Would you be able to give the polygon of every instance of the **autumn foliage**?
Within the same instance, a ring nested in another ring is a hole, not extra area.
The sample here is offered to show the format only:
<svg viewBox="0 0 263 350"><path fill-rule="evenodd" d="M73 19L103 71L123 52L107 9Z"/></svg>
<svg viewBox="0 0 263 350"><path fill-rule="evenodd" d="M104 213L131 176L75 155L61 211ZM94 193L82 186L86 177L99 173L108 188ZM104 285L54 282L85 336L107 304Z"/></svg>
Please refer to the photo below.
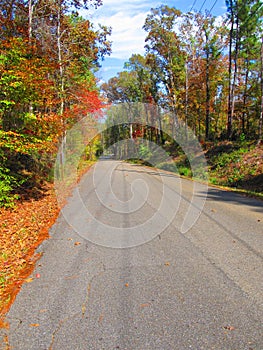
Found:
<svg viewBox="0 0 263 350"><path fill-rule="evenodd" d="M69 1L63 0L58 2L37 0L29 1L13 0L15 1L1 1L0 14L0 208L1 231L0 276L0 310L5 311L19 288L25 275L29 273L34 260L33 253L35 248L48 234L48 229L55 219L58 210L54 193L51 184L53 167L58 147L67 130L84 116L93 119L93 113L99 114L102 104L94 73L99 65L99 61L110 52L111 43L107 40L111 29L102 26L96 30L90 21L79 16L77 11L82 8L96 7L102 5L100 0Z"/></svg>
<svg viewBox="0 0 263 350"><path fill-rule="evenodd" d="M94 70L102 57L110 52L110 44L107 39L110 30L105 27L95 30L89 21L79 16L72 5L77 9L101 5L100 1L69 2L63 1L56 5L48 1L44 4L40 1L26 2L16 1L12 2L3 2L3 7L0 12L0 27L1 31L0 62L0 176L2 192L0 196L0 205L10 206L17 197L22 187L33 187L33 180L37 182L42 175L46 176L51 169L58 144L68 128L80 119L89 115L101 108L101 101L94 74Z"/></svg>

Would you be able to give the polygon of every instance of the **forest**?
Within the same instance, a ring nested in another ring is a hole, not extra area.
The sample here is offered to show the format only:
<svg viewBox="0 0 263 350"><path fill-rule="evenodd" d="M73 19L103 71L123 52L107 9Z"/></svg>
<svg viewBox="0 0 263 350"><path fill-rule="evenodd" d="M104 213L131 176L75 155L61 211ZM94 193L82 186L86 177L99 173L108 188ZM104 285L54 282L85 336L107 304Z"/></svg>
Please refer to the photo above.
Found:
<svg viewBox="0 0 263 350"><path fill-rule="evenodd" d="M85 150L83 172L104 149L108 149L120 140L132 139L146 165L151 165L151 150L144 144L136 143L139 138L153 142L170 154L175 164L159 164L160 168L172 171L176 168L181 175L193 176L187 157L174 141L189 128L196 137L205 152L209 168L210 183L238 188L261 195L263 191L263 150L262 146L263 110L263 42L262 29L263 7L260 0L226 0L227 12L223 17L214 17L210 12L202 13L193 11L184 13L174 7L162 6L151 10L145 20L145 55L134 53L127 61L121 72L102 85L96 80L96 73L104 57L111 54L111 28L101 25L97 29L89 19L83 18L80 14L82 10L100 7L102 0L27 0L0 0L0 208L1 231L0 278L0 311L4 314L12 302L23 281L31 282L29 276L36 260L35 249L48 235L48 230L57 217L59 210L53 184L54 176L54 165L60 145L70 129L83 119L87 120L86 137L90 142ZM120 114L114 115L119 105L130 107L135 104L142 108L140 122L121 120ZM110 108L104 124L104 131L100 133L105 112ZM93 139L94 129L98 130L97 137ZM121 128L113 123L122 123ZM115 154L121 159L124 154Z"/></svg>
<svg viewBox="0 0 263 350"><path fill-rule="evenodd" d="M232 1L226 0L227 14L219 18L214 17L208 11L204 14L195 12L182 13L177 9L164 6L152 10L145 20L144 29L146 33L145 42L145 55L134 54L125 65L125 69L101 87L110 102L116 103L123 102L135 102L152 103L162 106L172 112L178 120L183 121L193 130L200 140L211 141L222 139L235 140L241 136L250 139L262 140L262 20L263 10L261 1Z"/></svg>
<svg viewBox="0 0 263 350"><path fill-rule="evenodd" d="M192 11L184 13L174 7L162 6L151 10L145 20L143 28L145 32L145 51L144 55L134 53L125 64L123 70L101 86L103 95L114 105L123 103L128 105L143 103L147 106L147 112L140 112L144 122L120 128L116 125L116 121L120 122L113 110L108 115L107 124L115 126L108 128L103 138L107 147L121 139L133 138L137 146L138 158L144 158L146 164L151 164L153 154L139 142L139 137L156 143L165 149L173 159L171 164L158 163L157 167L192 177L193 173L186 156L176 141L182 140L182 132L187 140L187 129L198 139L203 148L208 163L209 183L260 193L263 191L263 154L262 150L263 90L262 72L263 68L263 32L262 28L263 8L261 1L226 1L225 3L227 10L224 16L214 17L209 10L204 13ZM151 105L157 106L168 113L151 112ZM119 150L118 158L128 157L124 150ZM129 124L128 117L125 123Z"/></svg>
<svg viewBox="0 0 263 350"><path fill-rule="evenodd" d="M94 74L99 65L100 60L111 52L111 44L108 38L110 34L110 29L103 26L95 30L92 23L78 14L79 10L102 5L100 0L95 0L80 2L67 0L58 2L37 0L25 1L7 1L0 1L1 10L0 15L1 37L0 60L0 205L12 206L15 199L37 186L42 179L48 179L52 174L52 169L58 146L68 128L88 114L100 109L102 105L102 101Z"/></svg>
<svg viewBox="0 0 263 350"><path fill-rule="evenodd" d="M258 0L226 0L227 14L219 18L209 13L192 12L184 13L177 9L164 6L151 10L145 21L145 55L133 54L119 74L100 86L95 77L95 73L104 57L111 53L111 29L102 25L96 30L92 23L78 14L80 10L103 5L100 0L64 0L57 3L42 0L16 1L3 0L1 4L0 93L0 205L12 206L15 200L29 192L43 180L51 179L54 161L58 146L67 130L84 117L90 116L91 123L98 123L93 113L108 105L123 103L138 103L153 104L171 112L172 118L167 122L174 131L179 122L189 126L201 143L215 142L219 140L252 140L260 144L262 140L262 124L263 94L262 77L263 55L262 18L263 12L262 3ZM163 121L159 121L154 132L160 135Z"/></svg>

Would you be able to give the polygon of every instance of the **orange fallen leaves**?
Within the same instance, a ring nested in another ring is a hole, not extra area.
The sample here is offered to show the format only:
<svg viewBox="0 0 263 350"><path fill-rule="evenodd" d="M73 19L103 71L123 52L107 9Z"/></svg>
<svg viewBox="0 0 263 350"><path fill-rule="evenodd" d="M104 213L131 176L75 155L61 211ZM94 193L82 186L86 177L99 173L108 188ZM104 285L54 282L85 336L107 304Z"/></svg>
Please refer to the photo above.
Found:
<svg viewBox="0 0 263 350"><path fill-rule="evenodd" d="M48 311L47 309L43 309L39 310L39 313L44 313Z"/></svg>
<svg viewBox="0 0 263 350"><path fill-rule="evenodd" d="M0 259L0 328L5 326L4 321L4 316L7 311L14 300L23 282L30 283L34 279L27 277L32 273L35 263L41 254L35 254L35 250L44 239L48 238L48 231L57 218L59 212L55 193L51 184L45 184L45 191L41 197L36 199L25 200L17 203L17 206L13 209L0 208L0 229L1 233L0 238L0 249L1 247Z"/></svg>
<svg viewBox="0 0 263 350"><path fill-rule="evenodd" d="M145 304L141 304L140 307L143 308L148 307L152 304L148 303L143 303Z"/></svg>
<svg viewBox="0 0 263 350"><path fill-rule="evenodd" d="M235 327L231 326L224 326L224 329L231 331L235 330Z"/></svg>
<svg viewBox="0 0 263 350"><path fill-rule="evenodd" d="M6 328L9 326L4 321L4 317L19 291L22 284L30 275L33 271L36 262L39 258L41 254L35 254L35 250L41 242L48 238L49 234L49 229L55 222L59 213L59 209L55 192L52 184L46 182L45 188L41 196L37 196L37 198L18 202L14 209L0 209L0 280L0 328ZM77 183L83 174L87 172L94 162L84 163L78 172ZM75 183L73 183L67 192L68 196L74 187ZM63 201L62 205L66 204Z"/></svg>
<svg viewBox="0 0 263 350"><path fill-rule="evenodd" d="M28 283L30 283L35 279L31 278L28 278L24 280L26 281L24 282Z"/></svg>
<svg viewBox="0 0 263 350"><path fill-rule="evenodd" d="M104 318L104 314L101 314L99 317L99 318L98 322L101 323L102 323L102 322Z"/></svg>

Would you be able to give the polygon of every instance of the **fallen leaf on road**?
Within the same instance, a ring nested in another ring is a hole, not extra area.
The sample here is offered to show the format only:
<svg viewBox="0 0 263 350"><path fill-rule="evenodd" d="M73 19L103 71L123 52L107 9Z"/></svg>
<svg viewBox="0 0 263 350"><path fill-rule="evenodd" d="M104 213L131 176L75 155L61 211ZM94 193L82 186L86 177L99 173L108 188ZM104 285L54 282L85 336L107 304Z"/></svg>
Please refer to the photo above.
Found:
<svg viewBox="0 0 263 350"><path fill-rule="evenodd" d="M86 307L84 303L81 308L82 314L83 315L84 315L86 311Z"/></svg>
<svg viewBox="0 0 263 350"><path fill-rule="evenodd" d="M150 305L150 303L143 303L145 304L141 304L140 307L143 308L151 306Z"/></svg>
<svg viewBox="0 0 263 350"><path fill-rule="evenodd" d="M24 282L29 283L31 282L35 279L31 278L28 278L24 280L26 281Z"/></svg>
<svg viewBox="0 0 263 350"><path fill-rule="evenodd" d="M30 327L37 327L41 326L37 323L32 323L34 324L30 324Z"/></svg>
<svg viewBox="0 0 263 350"><path fill-rule="evenodd" d="M80 276L78 275L70 275L72 276L68 276L64 277L65 280L69 280L78 278Z"/></svg>
<svg viewBox="0 0 263 350"><path fill-rule="evenodd" d="M77 246L81 244L81 242L75 242L74 245Z"/></svg>
<svg viewBox="0 0 263 350"><path fill-rule="evenodd" d="M44 313L47 312L47 309L43 309L39 310L40 313Z"/></svg>
<svg viewBox="0 0 263 350"><path fill-rule="evenodd" d="M169 262L165 262L165 266L170 266L170 263Z"/></svg>
<svg viewBox="0 0 263 350"><path fill-rule="evenodd" d="M40 278L40 274L38 272L35 277L38 278Z"/></svg>
<svg viewBox="0 0 263 350"><path fill-rule="evenodd" d="M232 326L224 326L224 329L226 329L230 331L234 331L232 330L236 329Z"/></svg>
<svg viewBox="0 0 263 350"><path fill-rule="evenodd" d="M129 287L129 283L127 283L126 282L125 287Z"/></svg>

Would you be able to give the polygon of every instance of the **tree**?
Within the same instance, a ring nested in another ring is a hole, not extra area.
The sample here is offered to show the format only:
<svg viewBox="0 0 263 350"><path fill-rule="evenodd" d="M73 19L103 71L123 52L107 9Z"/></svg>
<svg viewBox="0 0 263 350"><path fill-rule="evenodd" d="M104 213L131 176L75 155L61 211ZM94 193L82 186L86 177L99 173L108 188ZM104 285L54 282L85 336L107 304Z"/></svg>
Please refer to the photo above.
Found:
<svg viewBox="0 0 263 350"><path fill-rule="evenodd" d="M235 106L238 75L242 70L244 74L243 104L242 128L244 132L245 127L244 123L245 119L248 87L248 81L252 62L255 58L255 52L256 46L259 47L258 42L259 44L258 28L261 28L263 11L262 5L259 0L250 0L246 2L239 0L226 0L228 16L230 22L229 39L229 83L228 106L227 131L228 138L231 138L233 133L233 121L235 110ZM243 64L243 70L242 68L242 62Z"/></svg>
<svg viewBox="0 0 263 350"><path fill-rule="evenodd" d="M187 91L185 91L187 107L187 111L189 115L187 118L191 127L198 131L199 137L204 123L204 133L207 140L211 138L214 131L212 128L212 119L215 120L215 100L218 106L218 98L220 95L219 91L223 88L224 82L224 76L225 64L223 58L223 52L225 45L225 29L220 25L216 24L216 18L207 13L205 16L200 13L188 13L183 15L180 27L180 37L186 54L187 80ZM197 117L193 118L194 114ZM203 121L203 114L205 117Z"/></svg>
<svg viewBox="0 0 263 350"><path fill-rule="evenodd" d="M181 48L181 44L178 36L175 31L175 28L177 21L181 14L180 10L166 6L162 6L156 9L152 9L150 14L147 17L143 28L148 32L146 39L146 52L148 55L148 62L158 78L158 82L166 91L165 101L166 106L170 108L173 112L174 116L173 126L176 127L178 116L178 108L180 108L180 103L177 98L178 92L183 86L184 77L181 73L184 71L185 59L185 55Z"/></svg>
<svg viewBox="0 0 263 350"><path fill-rule="evenodd" d="M261 64L261 72L260 76L261 80L260 88L261 92L260 111L259 124L259 131L258 144L261 144L263 140L263 103L263 37L262 35L261 46L261 52L260 56Z"/></svg>
<svg viewBox="0 0 263 350"><path fill-rule="evenodd" d="M30 163L35 164L34 171L39 168L36 164L41 164L41 160L55 156L56 146L68 127L81 118L101 108L102 104L94 75L100 60L106 55L110 53L110 43L108 39L111 30L102 26L96 31L90 22L77 15L77 9L100 6L101 0L78 1L60 0L59 2L38 0L21 1L17 0L2 0L0 14L1 41L0 50L0 121L1 137L5 142L0 142L0 158L4 167L4 172L0 172L0 176L4 182L6 172L26 183L29 174L34 168L29 168ZM20 180L11 183L21 184ZM19 170L15 164L20 164Z"/></svg>

